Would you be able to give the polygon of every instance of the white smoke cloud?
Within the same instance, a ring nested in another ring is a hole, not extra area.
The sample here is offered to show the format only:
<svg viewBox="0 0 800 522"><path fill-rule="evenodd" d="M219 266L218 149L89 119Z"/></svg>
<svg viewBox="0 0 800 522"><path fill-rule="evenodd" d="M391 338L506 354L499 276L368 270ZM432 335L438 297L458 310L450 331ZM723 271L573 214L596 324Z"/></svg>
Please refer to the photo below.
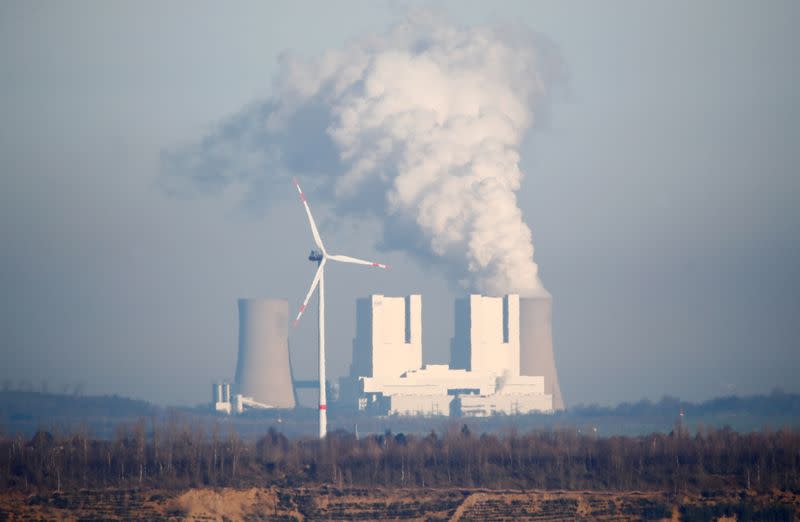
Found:
<svg viewBox="0 0 800 522"><path fill-rule="evenodd" d="M249 203L266 202L273 186L286 183L291 174L316 181L309 188L333 197L336 210L342 214L371 215L383 220L385 248L403 250L443 265L448 276L465 288L491 294L514 292L531 296L545 293L537 274L531 230L524 221L516 198L523 176L519 166L521 141L546 106L551 86L560 76L560 62L550 43L522 27L454 27L426 13L415 13L384 36L369 36L310 60L284 54L270 98L246 108L198 145L164 154L164 185L181 192L189 185L215 189L241 183L250 191Z"/></svg>

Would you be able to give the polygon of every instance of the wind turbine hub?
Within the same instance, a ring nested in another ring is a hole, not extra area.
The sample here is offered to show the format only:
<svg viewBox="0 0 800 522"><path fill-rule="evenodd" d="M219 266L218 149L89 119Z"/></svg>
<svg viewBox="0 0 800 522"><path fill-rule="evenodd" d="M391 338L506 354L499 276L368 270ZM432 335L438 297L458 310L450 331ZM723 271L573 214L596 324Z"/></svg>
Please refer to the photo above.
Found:
<svg viewBox="0 0 800 522"><path fill-rule="evenodd" d="M308 259L310 261L319 263L323 260L323 256L322 252L316 250L312 250L309 255Z"/></svg>

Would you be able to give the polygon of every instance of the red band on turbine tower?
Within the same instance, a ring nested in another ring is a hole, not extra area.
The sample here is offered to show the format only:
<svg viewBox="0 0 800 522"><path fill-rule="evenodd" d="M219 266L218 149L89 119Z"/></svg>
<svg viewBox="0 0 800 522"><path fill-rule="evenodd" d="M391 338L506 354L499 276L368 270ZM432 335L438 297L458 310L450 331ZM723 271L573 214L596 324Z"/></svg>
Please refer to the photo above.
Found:
<svg viewBox="0 0 800 522"><path fill-rule="evenodd" d="M319 407L320 410L326 410L327 408L328 407L324 404L320 404Z"/></svg>

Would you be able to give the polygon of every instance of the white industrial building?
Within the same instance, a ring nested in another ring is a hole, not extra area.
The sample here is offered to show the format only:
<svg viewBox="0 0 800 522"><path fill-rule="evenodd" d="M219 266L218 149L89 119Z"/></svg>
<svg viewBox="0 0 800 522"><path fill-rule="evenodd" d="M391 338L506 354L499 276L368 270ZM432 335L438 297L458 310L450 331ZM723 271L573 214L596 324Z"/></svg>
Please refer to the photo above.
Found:
<svg viewBox="0 0 800 522"><path fill-rule="evenodd" d="M212 405L215 411L230 414L231 412L231 387L230 383L215 383L212 387Z"/></svg>
<svg viewBox="0 0 800 522"><path fill-rule="evenodd" d="M375 295L357 301L357 330L353 345L353 359L350 376L342 379L343 399L353 401L359 410L381 415L456 415L485 416L497 414L519 414L553 411L553 395L545 393L544 376L520 376L520 298L513 293L502 297L489 297L473 294L468 298L457 301L455 333L451 346L451 365L422 365L421 296L393 297Z"/></svg>

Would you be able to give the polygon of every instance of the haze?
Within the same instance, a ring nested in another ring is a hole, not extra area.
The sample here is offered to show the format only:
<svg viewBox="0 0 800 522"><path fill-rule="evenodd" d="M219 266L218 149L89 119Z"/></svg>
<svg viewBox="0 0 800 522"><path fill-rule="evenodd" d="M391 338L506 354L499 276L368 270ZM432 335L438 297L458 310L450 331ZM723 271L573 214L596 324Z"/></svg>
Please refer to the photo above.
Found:
<svg viewBox="0 0 800 522"><path fill-rule="evenodd" d="M315 269L305 258L313 243L292 185L259 198L233 190L177 197L162 190L162 154L206 137L219 123L269 95L282 50L310 57L368 33L383 33L417 3L238 3L233 7L207 3L5 3L0 8L0 225L0 380L15 386L126 395L166 404L195 404L209 400L210 382L234 376L237 338L237 297L286 297L292 309L301 301ZM668 394L695 401L721 395L800 390L795 374L800 365L800 177L800 108L797 28L800 10L793 2L720 2L651 4L620 2L601 4L509 2L495 8L483 3L446 2L435 6L453 23L467 25L513 20L545 35L558 49L568 77L520 148L523 177L518 203L534 237L540 279L554 297L554 348L566 404L616 402ZM336 265L327 275L329 377L347 372L355 328L355 299L373 293L423 295L423 345L425 362L446 362L453 325L453 301L459 294L438 271L399 251L381 252L376 225L332 213L332 202L310 200L328 248L390 263L390 273L369 273ZM316 371L314 321L305 321L291 337L293 367L298 378L311 378Z"/></svg>

